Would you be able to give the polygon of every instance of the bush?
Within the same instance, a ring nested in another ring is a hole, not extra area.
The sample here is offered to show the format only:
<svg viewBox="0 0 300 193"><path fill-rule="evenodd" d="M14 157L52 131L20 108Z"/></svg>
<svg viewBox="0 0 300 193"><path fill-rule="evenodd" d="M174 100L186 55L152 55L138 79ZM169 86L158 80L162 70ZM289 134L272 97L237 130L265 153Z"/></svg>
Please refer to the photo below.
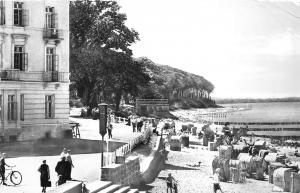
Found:
<svg viewBox="0 0 300 193"><path fill-rule="evenodd" d="M74 105L75 105L76 108L80 108L84 106L83 105L81 101L76 101Z"/></svg>
<svg viewBox="0 0 300 193"><path fill-rule="evenodd" d="M69 107L74 107L74 103L71 99L71 101L69 101Z"/></svg>

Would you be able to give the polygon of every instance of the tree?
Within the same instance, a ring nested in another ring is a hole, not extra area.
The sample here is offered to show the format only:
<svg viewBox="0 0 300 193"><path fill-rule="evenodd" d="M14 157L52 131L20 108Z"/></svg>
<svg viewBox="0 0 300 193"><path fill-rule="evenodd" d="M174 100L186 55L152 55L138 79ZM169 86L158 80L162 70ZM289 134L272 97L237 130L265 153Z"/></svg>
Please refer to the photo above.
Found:
<svg viewBox="0 0 300 193"><path fill-rule="evenodd" d="M129 28L124 24L127 19L125 14L119 12L120 8L116 1L104 1L100 0L94 1L80 0L70 1L70 38L71 42L70 47L70 62L71 80L74 84L84 104L92 108L96 106L100 99L115 103L118 110L122 94L129 94L136 96L139 92L139 85L142 86L146 85L150 79L144 68L132 59L132 51L129 47L139 39L138 34L135 30Z"/></svg>
<svg viewBox="0 0 300 193"><path fill-rule="evenodd" d="M136 59L141 62L146 68L152 79L148 87L145 87L143 93L142 98L168 98L171 103L177 100L182 100L182 98L188 98L192 99L197 100L202 97L209 97L210 93L214 90L214 85L201 76L190 73L165 65L160 65L156 64L149 59L144 57Z"/></svg>

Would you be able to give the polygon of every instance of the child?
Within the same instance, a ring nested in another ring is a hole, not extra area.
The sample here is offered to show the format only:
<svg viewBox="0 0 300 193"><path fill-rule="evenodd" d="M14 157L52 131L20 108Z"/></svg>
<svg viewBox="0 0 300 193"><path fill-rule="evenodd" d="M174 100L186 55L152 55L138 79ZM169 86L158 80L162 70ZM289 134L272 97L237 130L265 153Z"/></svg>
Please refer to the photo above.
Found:
<svg viewBox="0 0 300 193"><path fill-rule="evenodd" d="M218 192L216 191L219 190L223 193L222 189L221 191L220 182L220 168L218 168L215 170L215 174L213 175L214 185L214 193Z"/></svg>
<svg viewBox="0 0 300 193"><path fill-rule="evenodd" d="M168 193L169 188L170 190L171 193L172 193L174 181L175 182L177 181L172 177L171 173L169 173L167 179L166 177L167 187L167 193ZM176 191L177 187L176 186L176 189L173 191L177 192L177 189Z"/></svg>

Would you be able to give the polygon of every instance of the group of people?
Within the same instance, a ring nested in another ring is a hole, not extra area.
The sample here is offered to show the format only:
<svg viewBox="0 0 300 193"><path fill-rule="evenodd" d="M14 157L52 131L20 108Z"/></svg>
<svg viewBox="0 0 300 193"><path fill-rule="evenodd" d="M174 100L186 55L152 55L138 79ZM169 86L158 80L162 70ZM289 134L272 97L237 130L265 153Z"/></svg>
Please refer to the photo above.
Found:
<svg viewBox="0 0 300 193"><path fill-rule="evenodd" d="M71 150L67 150L65 147L60 155L61 160L58 162L55 168L55 170L58 176L58 180L57 185L60 185L64 183L68 180L69 180L73 179L71 177L72 168L74 167L70 153ZM46 160L43 160L43 162L39 168L38 170L40 173L40 182L42 189L42 193L46 192L46 188L51 186L50 176L50 172L49 167L46 163Z"/></svg>
<svg viewBox="0 0 300 193"><path fill-rule="evenodd" d="M137 117L132 117L131 120L133 131L134 132L141 132L143 125L144 124L142 119L140 117L136 118Z"/></svg>

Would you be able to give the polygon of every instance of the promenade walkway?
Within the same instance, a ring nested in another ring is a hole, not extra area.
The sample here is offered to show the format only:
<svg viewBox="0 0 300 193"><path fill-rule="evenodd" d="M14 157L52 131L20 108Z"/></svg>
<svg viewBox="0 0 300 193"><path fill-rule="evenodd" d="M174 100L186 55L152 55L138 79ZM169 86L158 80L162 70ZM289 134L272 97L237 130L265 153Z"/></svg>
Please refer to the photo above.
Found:
<svg viewBox="0 0 300 193"><path fill-rule="evenodd" d="M15 169L20 171L23 175L23 179L22 183L18 186L13 186L8 182L9 186L0 185L0 193L37 193L41 192L40 181L40 175L37 170L43 160L47 160L47 164L49 165L52 184L54 185L57 180L57 175L54 169L57 163L60 159L60 154L62 150L58 148L57 152L57 156L43 156L29 157L7 158L6 161L8 165L14 165L18 166ZM72 155L73 162L75 166L72 171L72 178L77 180L88 181L93 181L99 179L101 163L101 154L96 153L94 154L82 154ZM99 121L97 120L77 118L70 118L70 120L80 123L80 129L81 139L101 140L101 137L99 133ZM133 139L142 134L140 133L132 133L132 126L127 126L122 123L113 123L114 128L112 132L113 136L112 141L128 142ZM53 187L46 189L49 190L53 189ZM104 139L107 140L107 134Z"/></svg>

